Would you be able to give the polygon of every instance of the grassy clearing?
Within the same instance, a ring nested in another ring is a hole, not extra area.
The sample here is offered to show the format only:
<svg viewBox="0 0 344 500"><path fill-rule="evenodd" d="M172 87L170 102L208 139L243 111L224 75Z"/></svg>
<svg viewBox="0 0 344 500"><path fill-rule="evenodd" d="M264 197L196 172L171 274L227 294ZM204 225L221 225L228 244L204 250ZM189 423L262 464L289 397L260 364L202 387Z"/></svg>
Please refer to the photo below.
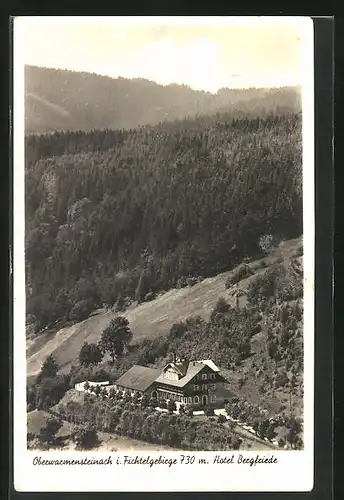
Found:
<svg viewBox="0 0 344 500"><path fill-rule="evenodd" d="M264 272L267 267L272 266L284 259L297 254L303 239L298 238L284 242L263 259L250 263L254 273L226 291L225 284L227 279L235 269L204 280L194 286L181 289L173 289L161 295L151 302L131 306L124 314L129 321L134 335L134 340L166 334L174 323L182 321L189 317L198 315L207 319L219 298L223 297L235 307L238 294L240 307L246 304L245 292L250 281L260 273ZM64 372L68 372L72 363L77 357L83 342L97 342L103 330L115 315L112 311L98 311L98 313L79 323L61 329L56 332L46 332L36 337L28 339L27 348L27 374L30 378L38 373L45 359L49 354L53 354Z"/></svg>

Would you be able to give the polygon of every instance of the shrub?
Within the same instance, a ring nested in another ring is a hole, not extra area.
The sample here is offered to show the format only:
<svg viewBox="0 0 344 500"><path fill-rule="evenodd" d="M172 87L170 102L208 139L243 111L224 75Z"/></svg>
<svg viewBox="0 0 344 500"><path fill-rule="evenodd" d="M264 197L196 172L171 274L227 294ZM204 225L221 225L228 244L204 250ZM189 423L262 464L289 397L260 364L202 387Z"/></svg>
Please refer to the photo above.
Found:
<svg viewBox="0 0 344 500"><path fill-rule="evenodd" d="M94 366L89 376L89 380L93 382L104 382L108 381L114 377L104 367L100 366Z"/></svg>
<svg viewBox="0 0 344 500"><path fill-rule="evenodd" d="M185 334L187 330L187 326L182 322L178 323L176 323L172 325L171 330L170 328L169 336L171 339L175 339L180 338Z"/></svg>
<svg viewBox="0 0 344 500"><path fill-rule="evenodd" d="M236 284L243 279L253 274L253 270L251 268L248 264L242 264L232 272L230 276L228 277L226 281L225 286L227 289Z"/></svg>
<svg viewBox="0 0 344 500"><path fill-rule="evenodd" d="M233 450L239 450L241 445L242 441L239 437L235 436L232 439L232 446Z"/></svg>
<svg viewBox="0 0 344 500"><path fill-rule="evenodd" d="M278 440L278 444L279 448L284 448L286 441L285 443L285 439L281 438Z"/></svg>
<svg viewBox="0 0 344 500"><path fill-rule="evenodd" d="M241 342L238 347L238 354L240 355L240 359L242 360L245 359L250 356L251 352L251 346L249 340L244 340L246 341Z"/></svg>
<svg viewBox="0 0 344 500"><path fill-rule="evenodd" d="M176 405L175 401L171 400L168 400L167 404L167 408L169 412L169 413L173 413L176 409Z"/></svg>
<svg viewBox="0 0 344 500"><path fill-rule="evenodd" d="M299 245L295 252L295 256L299 257L303 255L303 246L301 243L300 247Z"/></svg>
<svg viewBox="0 0 344 500"><path fill-rule="evenodd" d="M265 253L268 253L276 244L277 243L274 238L273 235L269 234L265 235L260 236L258 246L259 244L259 248Z"/></svg>
<svg viewBox="0 0 344 500"><path fill-rule="evenodd" d="M265 395L266 389L266 388L264 384L261 384L259 387L259 394L263 395L264 393Z"/></svg>
<svg viewBox="0 0 344 500"><path fill-rule="evenodd" d="M132 401L134 405L135 403L135 405L139 403L140 403L141 399L141 397L139 393L137 392L136 391L132 397Z"/></svg>
<svg viewBox="0 0 344 500"><path fill-rule="evenodd" d="M240 377L240 379L238 381L238 386L240 390L243 386L244 386L246 382L246 378L244 377Z"/></svg>
<svg viewBox="0 0 344 500"><path fill-rule="evenodd" d="M75 444L77 449L86 449L84 450L95 448L93 447L99 446L100 442L98 438L98 434L95 428L89 425L84 425L86 426L79 427L75 429L72 434L72 439Z"/></svg>
<svg viewBox="0 0 344 500"><path fill-rule="evenodd" d="M283 265L279 265L264 272L264 274L256 276L250 283L248 287L247 296L248 301L251 306L257 306L266 305L271 298L274 298L278 295L282 299L285 292L286 282L286 270Z"/></svg>
<svg viewBox="0 0 344 500"><path fill-rule="evenodd" d="M27 406L27 412L33 411L36 407L36 391L35 387L31 387L27 386L27 392L26 396Z"/></svg>
<svg viewBox="0 0 344 500"><path fill-rule="evenodd" d="M210 318L211 322L214 322L216 318L217 320L218 315L226 314L227 313L231 311L231 307L229 303L222 297L220 297L211 313Z"/></svg>
<svg viewBox="0 0 344 500"><path fill-rule="evenodd" d="M275 386L276 388L283 387L288 384L289 380L287 375L284 371L277 374L275 380Z"/></svg>
<svg viewBox="0 0 344 500"><path fill-rule="evenodd" d="M190 277L186 279L187 286L193 287L191 286L193 286L197 284L198 283L198 279L195 277Z"/></svg>
<svg viewBox="0 0 344 500"><path fill-rule="evenodd" d="M104 387L103 387L100 392L100 397L101 395L102 399L106 399L108 396L108 392L106 388Z"/></svg>
<svg viewBox="0 0 344 500"><path fill-rule="evenodd" d="M148 406L152 407L154 408L158 406L158 402L156 398L152 398L152 396L149 400Z"/></svg>
<svg viewBox="0 0 344 500"><path fill-rule="evenodd" d="M37 384L35 388L36 392L36 408L41 410L45 410L57 404L67 391L69 388L69 380L68 376L61 375L55 377L49 378L45 378L39 382Z"/></svg>
<svg viewBox="0 0 344 500"><path fill-rule="evenodd" d="M145 301L148 302L154 300L156 298L156 294L153 292L148 292L145 296Z"/></svg>
<svg viewBox="0 0 344 500"><path fill-rule="evenodd" d="M115 312L123 312L126 310L127 304L127 298L125 297L119 297L115 306Z"/></svg>
<svg viewBox="0 0 344 500"><path fill-rule="evenodd" d="M149 404L149 398L147 394L145 392L142 396L141 401L141 406L142 408L146 408Z"/></svg>
<svg viewBox="0 0 344 500"><path fill-rule="evenodd" d="M235 365L238 366L241 364L242 360L242 358L240 354L238 353L235 357Z"/></svg>
<svg viewBox="0 0 344 500"><path fill-rule="evenodd" d="M218 417L218 423L222 424L226 422L227 421L226 417L222 414L221 413Z"/></svg>
<svg viewBox="0 0 344 500"><path fill-rule="evenodd" d="M132 402L132 397L130 392L128 391L126 391L123 396L123 400L125 403L129 403ZM152 403L152 399L150 399L149 402L150 405Z"/></svg>
<svg viewBox="0 0 344 500"><path fill-rule="evenodd" d="M28 443L34 440L35 438L35 437L34 433L30 432L27 432L27 441Z"/></svg>
<svg viewBox="0 0 344 500"><path fill-rule="evenodd" d="M101 387L98 385L93 387L93 391L96 396L99 396L101 392Z"/></svg>
<svg viewBox="0 0 344 500"><path fill-rule="evenodd" d="M184 405L180 405L179 408L179 414L181 415L186 413L185 407Z"/></svg>
<svg viewBox="0 0 344 500"><path fill-rule="evenodd" d="M89 343L85 342L81 348L79 354L79 361L81 365L89 366L91 365L95 365L101 362L103 355L98 345L94 343Z"/></svg>
<svg viewBox="0 0 344 500"><path fill-rule="evenodd" d="M205 415L208 416L212 416L216 413L214 413L214 409L212 408L206 408L205 411Z"/></svg>
<svg viewBox="0 0 344 500"><path fill-rule="evenodd" d="M297 449L300 444L300 440L301 442L301 446L303 445L300 436L302 429L302 425L300 419L299 419L292 417L287 423L287 428L288 430L286 438L287 440L290 444L293 449Z"/></svg>
<svg viewBox="0 0 344 500"><path fill-rule="evenodd" d="M56 435L58 431L62 426L62 422L61 421L54 418L49 418L45 426L41 428L39 435L39 439L41 443L51 445L55 444L56 440Z"/></svg>
<svg viewBox="0 0 344 500"><path fill-rule="evenodd" d="M73 321L81 321L87 318L95 308L96 304L90 299L84 299L79 301L74 305L69 313L69 319Z"/></svg>
<svg viewBox="0 0 344 500"><path fill-rule="evenodd" d="M177 289L183 288L187 286L187 278L184 276L180 277L177 281L176 286Z"/></svg>

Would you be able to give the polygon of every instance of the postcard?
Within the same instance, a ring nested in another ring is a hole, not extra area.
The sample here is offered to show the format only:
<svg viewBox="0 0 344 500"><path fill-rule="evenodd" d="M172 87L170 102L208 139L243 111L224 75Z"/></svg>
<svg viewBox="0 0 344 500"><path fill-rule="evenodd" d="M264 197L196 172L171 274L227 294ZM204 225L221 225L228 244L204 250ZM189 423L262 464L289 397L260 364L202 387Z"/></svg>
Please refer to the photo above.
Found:
<svg viewBox="0 0 344 500"><path fill-rule="evenodd" d="M314 441L314 104L313 20L306 17L28 17L14 18L14 168L14 394L14 486L16 491L97 491L310 491L313 487Z"/></svg>

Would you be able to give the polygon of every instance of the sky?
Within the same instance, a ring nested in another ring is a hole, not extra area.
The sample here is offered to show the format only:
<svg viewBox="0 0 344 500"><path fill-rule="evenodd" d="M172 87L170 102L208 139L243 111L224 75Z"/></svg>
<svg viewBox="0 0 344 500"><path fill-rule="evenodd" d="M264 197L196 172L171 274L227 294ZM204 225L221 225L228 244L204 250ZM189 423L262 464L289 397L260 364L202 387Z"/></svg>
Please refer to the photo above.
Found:
<svg viewBox="0 0 344 500"><path fill-rule="evenodd" d="M20 46L25 64L90 72L113 77L135 78L140 77L165 85L172 83L185 84L194 89L215 92L220 88L275 87L302 84L302 49L307 39L305 27L310 19L304 18L305 26L299 22L300 18L210 18L192 18L112 18L22 17L15 20L15 30L19 28L21 35Z"/></svg>

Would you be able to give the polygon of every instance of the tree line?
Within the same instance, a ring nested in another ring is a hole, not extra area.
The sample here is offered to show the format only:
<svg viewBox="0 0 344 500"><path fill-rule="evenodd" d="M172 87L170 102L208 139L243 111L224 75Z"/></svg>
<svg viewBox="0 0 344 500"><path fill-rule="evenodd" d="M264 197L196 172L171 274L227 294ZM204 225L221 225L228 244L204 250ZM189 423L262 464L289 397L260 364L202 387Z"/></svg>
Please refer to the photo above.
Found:
<svg viewBox="0 0 344 500"><path fill-rule="evenodd" d="M62 400L56 408L63 418L79 425L88 425L96 427L100 431L114 433L160 445L164 445L187 450L216 450L239 449L241 441L231 428L215 421L201 421L183 412L175 415L171 410L167 413L156 411L153 407L141 402L141 398L132 399L123 397L100 398L85 392L77 402L69 399L66 403Z"/></svg>

